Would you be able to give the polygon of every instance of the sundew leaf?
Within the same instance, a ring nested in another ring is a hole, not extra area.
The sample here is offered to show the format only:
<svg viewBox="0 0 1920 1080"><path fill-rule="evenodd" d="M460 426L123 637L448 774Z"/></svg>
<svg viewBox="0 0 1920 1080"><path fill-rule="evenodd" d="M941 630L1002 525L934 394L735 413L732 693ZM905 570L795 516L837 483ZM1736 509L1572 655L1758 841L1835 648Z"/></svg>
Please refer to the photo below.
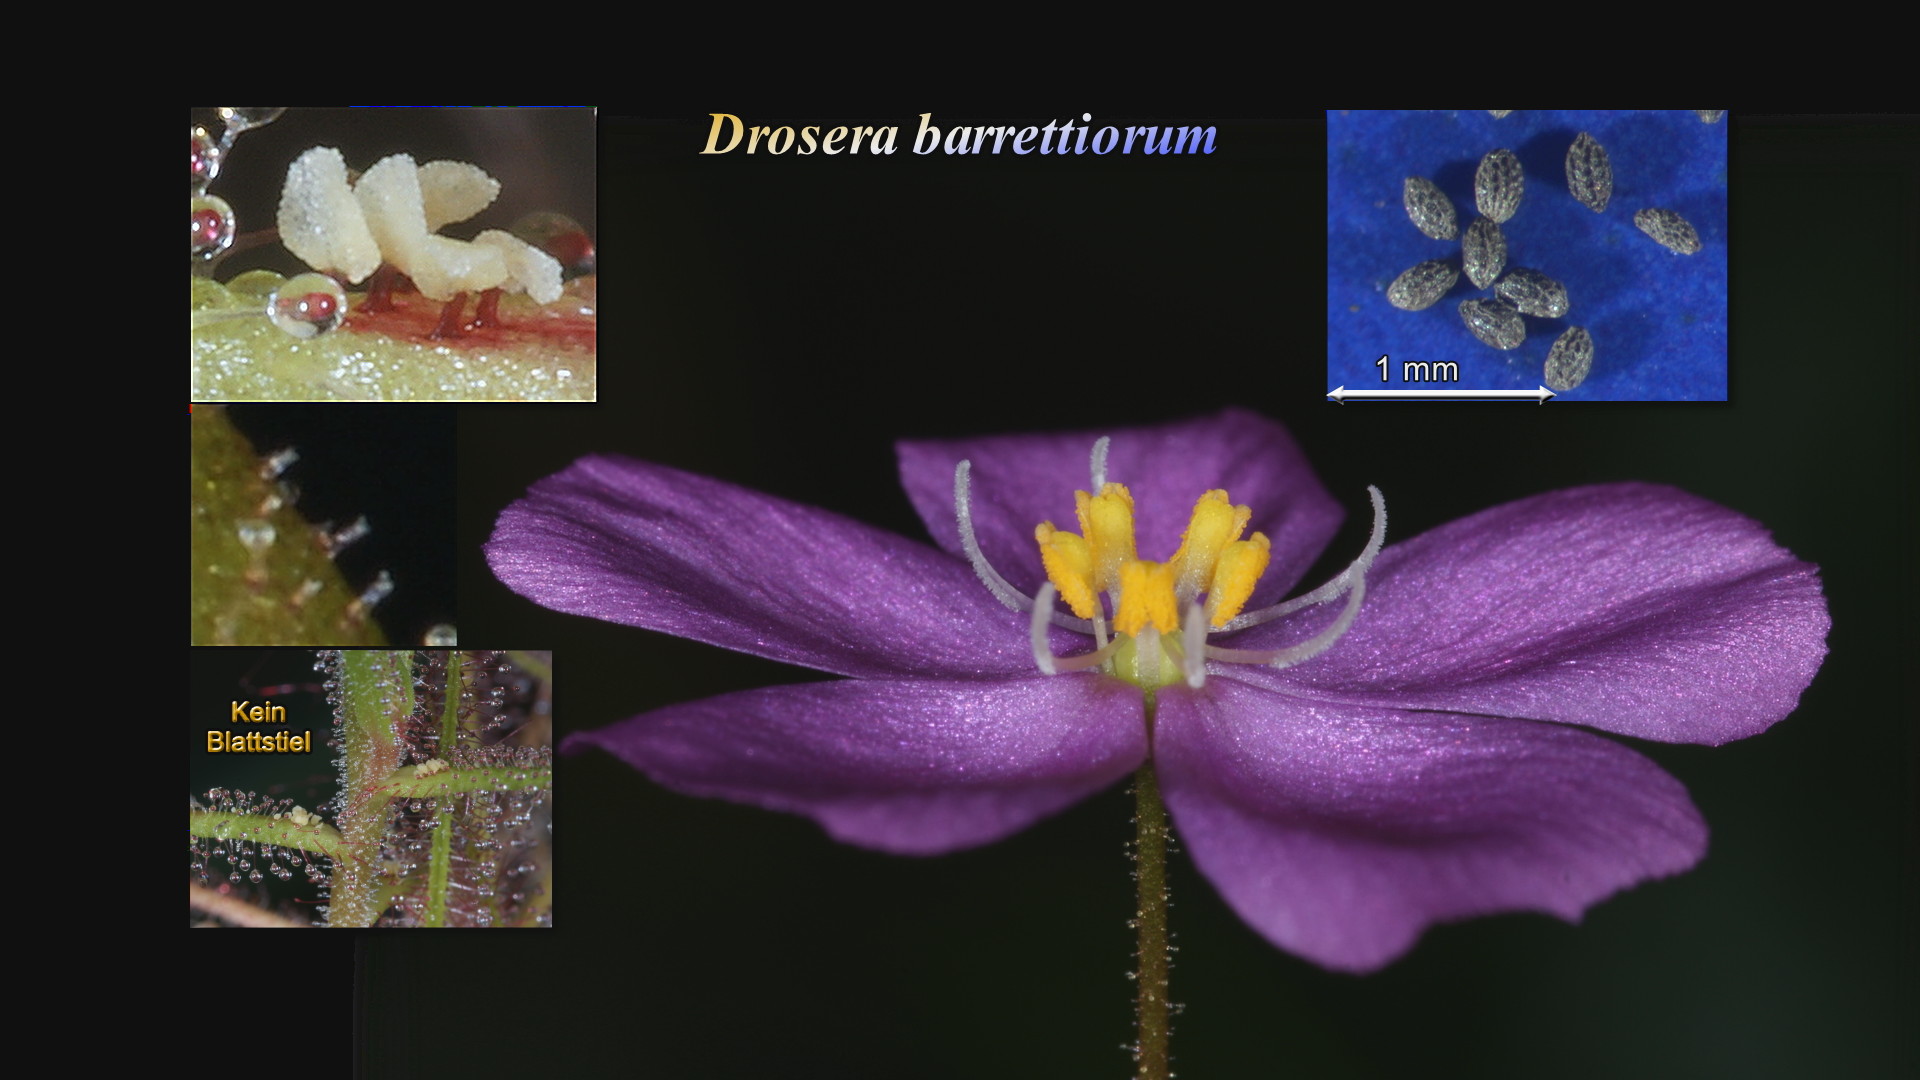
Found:
<svg viewBox="0 0 1920 1080"><path fill-rule="evenodd" d="M570 280L558 302L541 306L523 295L505 295L498 306L502 325L439 341L430 338L443 306L416 293L395 294L393 312L366 313L364 293L349 296L349 314L339 329L303 340L284 333L263 316L211 321L210 313L264 308L267 295L284 279L269 271L253 271L224 284L197 277L190 278L191 401L439 400L444 401L592 401L597 387L596 275Z"/></svg>
<svg viewBox="0 0 1920 1080"><path fill-rule="evenodd" d="M274 497L276 481L263 475L259 457L218 406L202 406L191 411L190 499L190 642L194 644L314 644L349 645L385 643L378 625L354 604L358 592L347 585L314 529L287 500Z"/></svg>

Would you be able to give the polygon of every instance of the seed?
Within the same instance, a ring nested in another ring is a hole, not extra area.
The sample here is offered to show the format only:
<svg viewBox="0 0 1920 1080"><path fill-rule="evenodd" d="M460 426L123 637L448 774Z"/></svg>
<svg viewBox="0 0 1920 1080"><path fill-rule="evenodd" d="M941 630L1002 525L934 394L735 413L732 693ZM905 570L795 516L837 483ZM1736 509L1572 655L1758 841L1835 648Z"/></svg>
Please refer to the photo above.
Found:
<svg viewBox="0 0 1920 1080"><path fill-rule="evenodd" d="M1678 254L1694 254L1701 250L1701 241L1692 226L1678 213L1664 209L1650 208L1638 211L1634 218L1636 226L1654 240Z"/></svg>
<svg viewBox="0 0 1920 1080"><path fill-rule="evenodd" d="M1612 187L1612 172L1607 151L1588 133L1582 131L1570 148L1566 158L1566 171L1569 189L1574 198L1596 212L1604 212L1610 199Z"/></svg>
<svg viewBox="0 0 1920 1080"><path fill-rule="evenodd" d="M1415 311L1430 307L1449 291L1458 279L1458 269L1448 260L1431 260L1415 265L1398 276L1387 290L1387 297L1393 305L1404 310Z"/></svg>
<svg viewBox="0 0 1920 1080"><path fill-rule="evenodd" d="M1696 113L1702 122L1709 124L1717 123L1725 114L1725 110L1697 110Z"/></svg>
<svg viewBox="0 0 1920 1080"><path fill-rule="evenodd" d="M1538 271L1522 268L1513 268L1494 286L1494 292L1500 297L1512 302L1522 314L1551 318L1559 318L1565 315L1569 306L1567 293L1563 284Z"/></svg>
<svg viewBox="0 0 1920 1080"><path fill-rule="evenodd" d="M1475 181L1477 207L1481 215L1501 223L1510 219L1516 211L1523 192L1524 180L1520 163L1510 150L1496 149L1485 156L1477 169Z"/></svg>
<svg viewBox="0 0 1920 1080"><path fill-rule="evenodd" d="M1430 181L1422 177L1407 177L1404 186L1404 203L1407 214L1417 228L1428 237L1440 240L1454 240L1458 235L1458 226L1454 207L1446 195Z"/></svg>
<svg viewBox="0 0 1920 1080"><path fill-rule="evenodd" d="M1545 361L1544 379L1549 389L1558 392L1570 390L1581 384L1591 369L1594 349L1591 337L1583 327L1571 326L1553 344Z"/></svg>
<svg viewBox="0 0 1920 1080"><path fill-rule="evenodd" d="M1525 340L1525 326L1517 307L1502 299L1483 300L1474 298L1462 302L1459 306L1460 314L1473 334L1488 345L1505 350L1517 348Z"/></svg>
<svg viewBox="0 0 1920 1080"><path fill-rule="evenodd" d="M1463 239L1463 259L1465 272L1476 288L1485 289L1498 278L1506 263L1506 246L1503 234L1495 222L1481 216L1469 225Z"/></svg>

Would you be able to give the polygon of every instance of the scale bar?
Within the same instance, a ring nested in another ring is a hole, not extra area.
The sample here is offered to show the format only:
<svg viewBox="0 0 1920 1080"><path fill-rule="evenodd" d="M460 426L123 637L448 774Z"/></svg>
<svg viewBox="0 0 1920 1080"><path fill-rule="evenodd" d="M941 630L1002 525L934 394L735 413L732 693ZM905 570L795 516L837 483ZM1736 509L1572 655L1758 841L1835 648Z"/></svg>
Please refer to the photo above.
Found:
<svg viewBox="0 0 1920 1080"><path fill-rule="evenodd" d="M1513 390L1452 390L1444 389L1422 390L1348 390L1342 385L1326 395L1330 400L1343 404L1348 400L1531 400L1541 404L1557 395L1542 385L1535 391Z"/></svg>

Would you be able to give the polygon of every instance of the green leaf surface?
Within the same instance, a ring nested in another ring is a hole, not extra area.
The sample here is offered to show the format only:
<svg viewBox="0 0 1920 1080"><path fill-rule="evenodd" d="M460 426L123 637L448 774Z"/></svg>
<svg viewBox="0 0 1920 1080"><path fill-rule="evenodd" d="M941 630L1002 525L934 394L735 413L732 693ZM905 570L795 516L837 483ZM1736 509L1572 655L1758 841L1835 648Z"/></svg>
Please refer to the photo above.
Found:
<svg viewBox="0 0 1920 1080"><path fill-rule="evenodd" d="M218 316L265 310L267 296L284 280L272 271L250 271L226 283L190 276L190 401L440 400L445 401L594 401L597 385L596 276L571 280L559 300L543 307L523 295L503 296L498 307L502 325L443 340L431 339L443 306L416 293L396 295L393 312L366 312L364 294L350 296L348 317L340 328L308 339L295 338L273 325L263 314L223 319Z"/></svg>

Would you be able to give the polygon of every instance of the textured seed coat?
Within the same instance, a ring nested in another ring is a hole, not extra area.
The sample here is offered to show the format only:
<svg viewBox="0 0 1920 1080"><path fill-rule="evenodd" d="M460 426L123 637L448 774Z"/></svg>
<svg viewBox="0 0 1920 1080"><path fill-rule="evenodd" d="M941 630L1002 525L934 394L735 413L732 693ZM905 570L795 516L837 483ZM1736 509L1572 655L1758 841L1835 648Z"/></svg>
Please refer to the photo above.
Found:
<svg viewBox="0 0 1920 1080"><path fill-rule="evenodd" d="M1524 322L1517 308L1501 299L1483 300L1475 298L1461 302L1459 312L1471 332L1483 342L1499 349L1508 350L1516 348L1524 342L1525 336Z"/></svg>
<svg viewBox="0 0 1920 1080"><path fill-rule="evenodd" d="M1634 218L1636 226L1650 237L1678 254L1694 254L1701 250L1702 244L1693 227L1678 213L1666 209L1650 208L1638 211Z"/></svg>
<svg viewBox="0 0 1920 1080"><path fill-rule="evenodd" d="M1488 218L1480 217L1470 224L1463 239L1463 259L1465 272L1476 288L1487 289L1499 276L1505 266L1507 254L1504 237L1498 225Z"/></svg>
<svg viewBox="0 0 1920 1080"><path fill-rule="evenodd" d="M1522 314L1557 319L1565 315L1569 307L1568 296L1564 284L1540 272L1524 268L1512 268L1494 287L1495 294L1513 303Z"/></svg>
<svg viewBox="0 0 1920 1080"><path fill-rule="evenodd" d="M1511 218L1517 209L1523 192L1524 182L1521 166L1514 154L1506 149L1496 149L1485 156L1478 167L1475 180L1476 204L1480 214L1500 224Z"/></svg>
<svg viewBox="0 0 1920 1080"><path fill-rule="evenodd" d="M1571 326L1557 339L1551 348L1545 363L1544 380L1549 389L1558 392L1570 390L1581 384L1590 372L1594 351L1591 336L1583 327Z"/></svg>
<svg viewBox="0 0 1920 1080"><path fill-rule="evenodd" d="M1405 180L1403 201L1407 214L1417 228L1428 237L1441 240L1453 240L1459 235L1455 210L1450 200L1436 185L1422 177L1409 177Z"/></svg>
<svg viewBox="0 0 1920 1080"><path fill-rule="evenodd" d="M1403 272L1388 288L1387 297L1393 305L1404 310L1415 311L1430 307L1449 291L1458 279L1458 269L1449 260L1430 260L1416 265Z"/></svg>
<svg viewBox="0 0 1920 1080"><path fill-rule="evenodd" d="M1596 212L1604 212L1610 199L1612 187L1612 172L1607 152L1589 133L1581 132L1570 148L1566 158L1566 171L1569 189L1575 199Z"/></svg>

